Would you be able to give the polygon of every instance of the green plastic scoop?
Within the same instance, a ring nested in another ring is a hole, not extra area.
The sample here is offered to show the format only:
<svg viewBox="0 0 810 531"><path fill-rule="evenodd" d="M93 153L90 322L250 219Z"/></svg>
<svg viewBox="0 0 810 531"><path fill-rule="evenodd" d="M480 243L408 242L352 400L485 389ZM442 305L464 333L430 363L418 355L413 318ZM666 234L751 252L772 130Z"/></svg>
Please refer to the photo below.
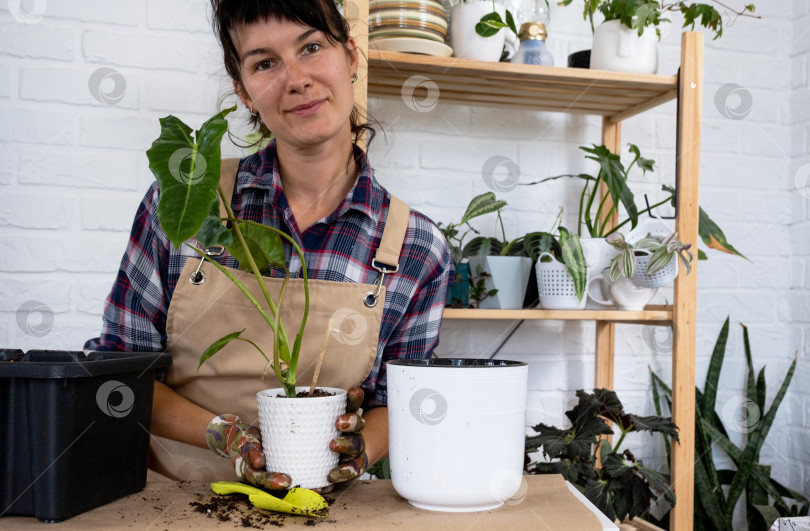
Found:
<svg viewBox="0 0 810 531"><path fill-rule="evenodd" d="M314 517L325 517L328 513L328 505L326 501L320 494L308 489L294 487L290 489L283 499L278 498L267 492L255 487L243 483L235 482L222 481L211 483L211 490L217 494L228 494L239 493L248 495L251 503L257 508L299 515Z"/></svg>

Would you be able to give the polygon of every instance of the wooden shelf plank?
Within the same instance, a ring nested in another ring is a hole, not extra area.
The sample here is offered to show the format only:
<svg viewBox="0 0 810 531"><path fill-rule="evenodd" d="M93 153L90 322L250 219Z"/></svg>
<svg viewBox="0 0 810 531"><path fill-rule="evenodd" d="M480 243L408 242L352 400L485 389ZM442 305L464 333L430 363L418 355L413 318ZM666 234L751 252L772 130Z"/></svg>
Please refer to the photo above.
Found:
<svg viewBox="0 0 810 531"><path fill-rule="evenodd" d="M677 94L677 76L637 74L581 69L502 63L491 63L455 58L447 58L374 50L372 41L369 51L369 71L368 84L369 94L384 97L400 97L403 84L414 76L423 76L439 87L439 101L447 103L527 108L556 112L595 114L622 120L674 99ZM419 90L417 81L414 90Z"/></svg>
<svg viewBox="0 0 810 531"><path fill-rule="evenodd" d="M551 310L533 309L507 310L444 308L444 319L461 319L526 320L587 320L639 324L655 323L662 326L671 324L672 316L672 306L649 305L642 311L596 310Z"/></svg>

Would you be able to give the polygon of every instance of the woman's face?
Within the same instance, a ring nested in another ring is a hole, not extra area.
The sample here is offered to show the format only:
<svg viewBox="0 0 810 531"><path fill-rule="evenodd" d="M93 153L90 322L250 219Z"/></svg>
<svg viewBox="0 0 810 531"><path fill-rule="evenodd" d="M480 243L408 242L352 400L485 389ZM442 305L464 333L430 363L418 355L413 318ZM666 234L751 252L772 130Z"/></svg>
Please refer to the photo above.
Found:
<svg viewBox="0 0 810 531"><path fill-rule="evenodd" d="M276 136L279 142L286 142L301 148L317 145L345 134L350 138L350 116L354 102L354 98L351 80L358 67L357 53L352 39L346 46L330 43L322 32L296 23L270 18L265 21L237 26L232 34L241 62L241 83L234 82L236 91L244 104L260 114L264 123Z"/></svg>

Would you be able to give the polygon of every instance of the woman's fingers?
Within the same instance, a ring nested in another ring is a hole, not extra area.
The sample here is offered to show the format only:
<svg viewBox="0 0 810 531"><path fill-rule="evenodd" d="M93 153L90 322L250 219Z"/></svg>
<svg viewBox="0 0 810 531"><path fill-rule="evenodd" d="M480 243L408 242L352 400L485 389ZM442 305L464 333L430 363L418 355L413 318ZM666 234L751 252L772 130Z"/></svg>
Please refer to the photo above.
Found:
<svg viewBox="0 0 810 531"><path fill-rule="evenodd" d="M352 433L361 433L365 426L365 421L363 417L355 413L347 413L342 415L336 420L335 425L336 429L341 432Z"/></svg>

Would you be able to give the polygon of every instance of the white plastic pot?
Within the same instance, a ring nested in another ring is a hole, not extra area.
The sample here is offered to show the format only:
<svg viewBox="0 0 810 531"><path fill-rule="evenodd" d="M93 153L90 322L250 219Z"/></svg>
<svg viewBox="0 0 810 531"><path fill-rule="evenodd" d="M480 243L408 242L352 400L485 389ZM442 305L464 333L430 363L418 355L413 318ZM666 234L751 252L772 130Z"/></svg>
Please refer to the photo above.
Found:
<svg viewBox="0 0 810 531"><path fill-rule="evenodd" d="M658 39L654 28L648 26L640 37L637 31L624 26L619 20L611 20L598 25L594 31L590 62L590 69L617 71L646 74L656 74L658 67Z"/></svg>
<svg viewBox="0 0 810 531"><path fill-rule="evenodd" d="M458 3L452 7L451 11L449 31L451 46L455 57L485 61L496 62L500 59L504 46L506 33L510 29L504 28L494 35L489 37L482 37L475 32L475 25L480 21L481 17L493 11L493 0L470 0ZM505 22L505 6L495 1L495 10Z"/></svg>
<svg viewBox="0 0 810 531"><path fill-rule="evenodd" d="M335 394L331 396L321 397L286 398L281 388L260 391L257 395L259 417L267 471L287 473L291 478L293 485L311 489L330 485L327 478L329 471L337 465L339 455L329 449L329 442L340 434L335 427L335 420L346 411L347 395L344 389L321 387L325 391ZM295 392L308 391L310 387L297 387Z"/></svg>
<svg viewBox="0 0 810 531"><path fill-rule="evenodd" d="M462 512L494 509L514 498L525 485L522 477L525 439L525 420L528 365L522 362L500 360L442 359L404 359L388 361L387 367L390 464L392 483L396 492L416 507L437 511Z"/></svg>
<svg viewBox="0 0 810 531"><path fill-rule="evenodd" d="M587 289L580 301L577 297L574 281L566 266L555 259L548 253L542 253L539 258L552 257L551 261L547 262L538 261L535 265L541 309L570 310L584 309L587 301Z"/></svg>
<svg viewBox="0 0 810 531"><path fill-rule="evenodd" d="M478 267L481 266L482 270L492 276L485 278L485 285L487 290L497 289L497 293L481 301L479 307L483 309L522 309L531 270L532 261L529 257L506 256L470 256L468 260L470 267L470 275L472 283L478 283Z"/></svg>
<svg viewBox="0 0 810 531"><path fill-rule="evenodd" d="M678 259L677 254L674 254L671 260L662 268L657 271L653 274L649 274L647 270L652 253L645 249L637 249L637 252L642 252L647 253L642 256L636 256L636 266L632 281L640 286L647 288L656 288L666 286L677 277L679 269Z"/></svg>

